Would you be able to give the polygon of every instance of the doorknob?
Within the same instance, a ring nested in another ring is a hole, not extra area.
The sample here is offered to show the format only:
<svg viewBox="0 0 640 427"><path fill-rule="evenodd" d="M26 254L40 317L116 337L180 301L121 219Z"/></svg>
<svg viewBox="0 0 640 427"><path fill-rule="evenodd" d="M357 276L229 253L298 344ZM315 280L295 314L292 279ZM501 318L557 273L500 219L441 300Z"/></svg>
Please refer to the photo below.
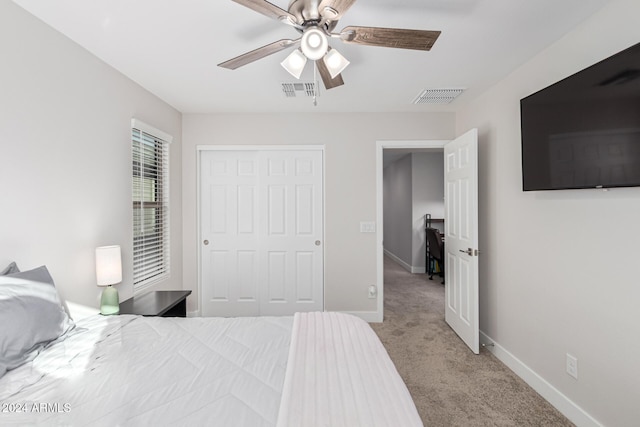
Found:
<svg viewBox="0 0 640 427"><path fill-rule="evenodd" d="M464 250L459 250L460 252L468 254L470 256L477 256L480 254L480 250L474 250L470 248L469 247L466 251Z"/></svg>
<svg viewBox="0 0 640 427"><path fill-rule="evenodd" d="M321 241L320 240L316 240L315 243L316 246L320 246L321 245Z"/></svg>
<svg viewBox="0 0 640 427"><path fill-rule="evenodd" d="M209 243L209 241L208 240L204 240L203 243L204 245L208 245Z"/></svg>

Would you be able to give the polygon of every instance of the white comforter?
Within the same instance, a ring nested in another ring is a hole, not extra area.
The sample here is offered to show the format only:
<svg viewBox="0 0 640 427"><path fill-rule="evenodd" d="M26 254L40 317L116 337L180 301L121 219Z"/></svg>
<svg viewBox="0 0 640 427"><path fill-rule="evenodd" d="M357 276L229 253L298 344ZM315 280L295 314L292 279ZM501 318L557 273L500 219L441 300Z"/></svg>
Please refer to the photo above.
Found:
<svg viewBox="0 0 640 427"><path fill-rule="evenodd" d="M179 319L126 316L94 316L79 323L73 335L43 352L34 360L10 372L0 379L0 425L146 426L272 426L276 423L289 346L292 318L205 318Z"/></svg>
<svg viewBox="0 0 640 427"><path fill-rule="evenodd" d="M65 340L50 347L33 360L0 378L0 425L143 426L276 426L280 427L327 426L335 427L406 426L422 426L413 401L380 341L368 325L357 317L335 313L299 313L294 317L230 318L197 318L183 319L128 316L95 316L79 322L75 331Z"/></svg>

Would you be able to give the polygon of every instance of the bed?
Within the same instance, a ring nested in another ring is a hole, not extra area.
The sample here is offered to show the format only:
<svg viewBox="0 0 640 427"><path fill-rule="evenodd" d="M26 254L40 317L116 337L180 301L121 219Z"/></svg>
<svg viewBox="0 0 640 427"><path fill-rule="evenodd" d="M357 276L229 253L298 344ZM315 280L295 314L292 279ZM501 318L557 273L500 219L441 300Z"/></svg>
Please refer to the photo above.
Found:
<svg viewBox="0 0 640 427"><path fill-rule="evenodd" d="M30 275L5 269L0 276L0 347L3 351L0 363L0 425L31 425L134 426L138 425L293 426L422 426L420 418L408 391L381 343L367 323L356 317L340 313L298 313L290 317L208 318L163 318L126 315L114 316L94 315L74 323L64 312L49 274ZM26 335L38 335L37 330L51 327L39 325L39 318L44 317L49 324L55 316L59 317L56 331L43 333L49 341L25 343ZM30 298L38 302L37 315L32 311ZM16 357L16 344L28 350ZM42 308L43 300L52 314Z"/></svg>

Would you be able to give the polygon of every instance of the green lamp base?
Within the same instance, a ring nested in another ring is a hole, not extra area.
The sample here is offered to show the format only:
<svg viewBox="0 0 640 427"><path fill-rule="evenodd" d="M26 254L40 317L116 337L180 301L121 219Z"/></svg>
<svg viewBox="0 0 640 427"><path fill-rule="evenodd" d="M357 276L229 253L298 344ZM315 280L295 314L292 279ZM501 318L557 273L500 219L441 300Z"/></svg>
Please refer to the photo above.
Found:
<svg viewBox="0 0 640 427"><path fill-rule="evenodd" d="M108 287L104 289L101 299L101 311L100 311L102 315L112 315L119 314L119 298L117 290L113 286L109 285Z"/></svg>

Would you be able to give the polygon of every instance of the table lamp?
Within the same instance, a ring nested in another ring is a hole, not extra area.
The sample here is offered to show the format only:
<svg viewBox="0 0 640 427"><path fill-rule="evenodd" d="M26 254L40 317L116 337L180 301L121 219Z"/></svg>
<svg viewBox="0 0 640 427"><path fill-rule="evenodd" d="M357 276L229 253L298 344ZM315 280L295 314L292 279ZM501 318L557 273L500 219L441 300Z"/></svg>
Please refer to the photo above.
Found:
<svg viewBox="0 0 640 427"><path fill-rule="evenodd" d="M106 286L102 293L100 310L102 315L111 315L119 313L119 298L117 290L112 285L122 282L121 249L119 245L100 247L96 248L96 277L98 286Z"/></svg>

